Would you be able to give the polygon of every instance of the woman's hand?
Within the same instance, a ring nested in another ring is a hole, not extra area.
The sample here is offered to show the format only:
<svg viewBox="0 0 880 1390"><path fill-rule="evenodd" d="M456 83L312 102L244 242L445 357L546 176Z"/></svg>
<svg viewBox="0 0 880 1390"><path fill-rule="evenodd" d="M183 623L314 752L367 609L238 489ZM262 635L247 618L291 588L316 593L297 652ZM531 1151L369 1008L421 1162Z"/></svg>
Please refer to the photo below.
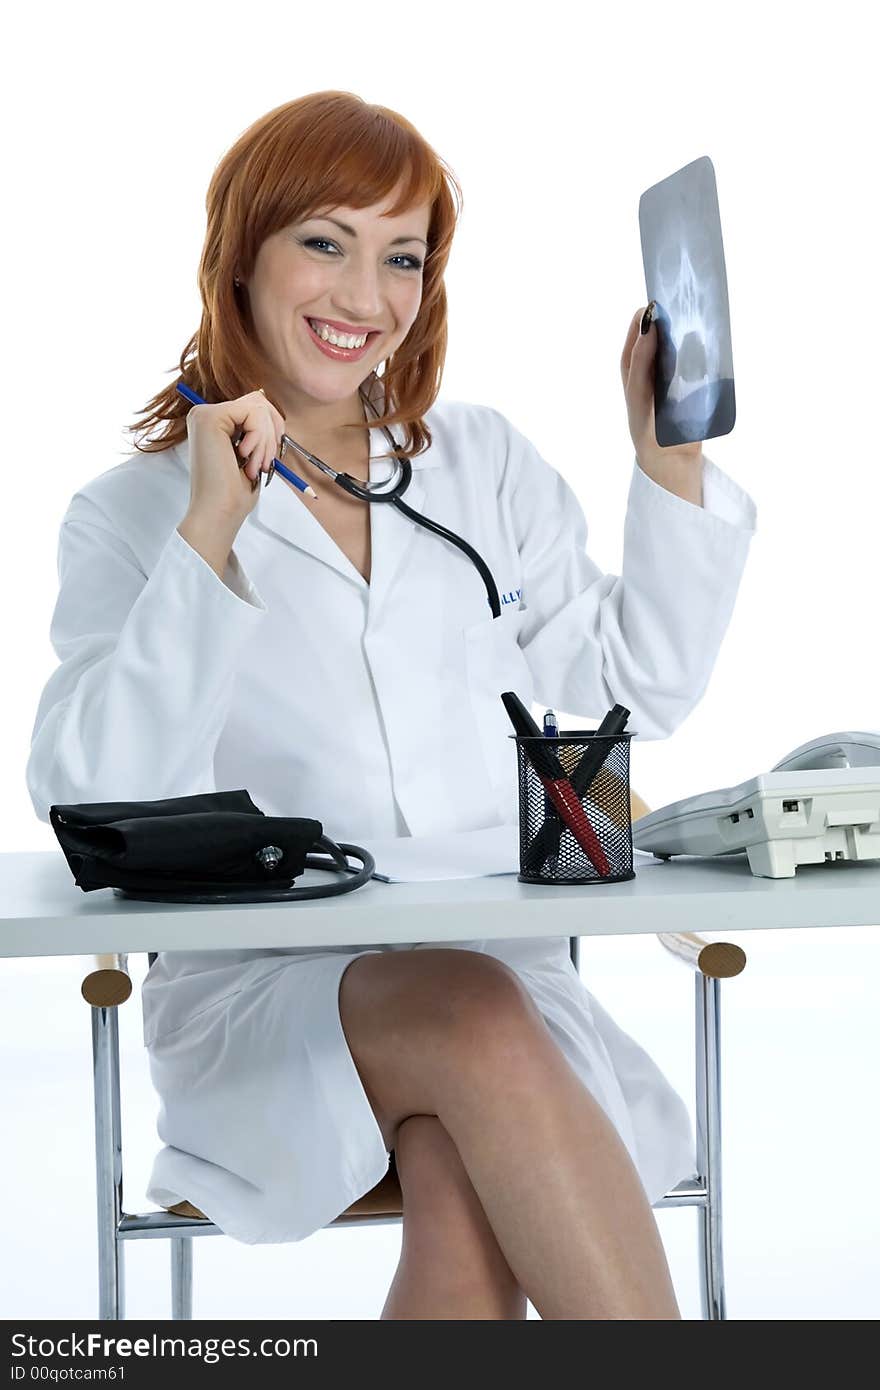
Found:
<svg viewBox="0 0 880 1390"><path fill-rule="evenodd" d="M220 531L230 530L233 538L256 504L260 475L268 470L274 457L280 455L284 418L260 389L233 400L191 406L186 417L189 450L191 491L189 514Z"/></svg>
<svg viewBox="0 0 880 1390"><path fill-rule="evenodd" d="M280 455L284 418L259 389L235 399L214 404L191 405L186 417L190 472L190 501L188 511L177 529L183 538L209 563L221 579L240 527L257 503L260 473L269 470L273 457Z"/></svg>
<svg viewBox="0 0 880 1390"><path fill-rule="evenodd" d="M645 334L640 331L642 320L648 309L639 308L631 321L622 353L620 365L630 431L639 464L643 471L656 482L697 505L702 505L702 441L686 443L673 448L661 448L657 443L654 412L654 386L657 328L652 321ZM653 310L654 300L647 308Z"/></svg>

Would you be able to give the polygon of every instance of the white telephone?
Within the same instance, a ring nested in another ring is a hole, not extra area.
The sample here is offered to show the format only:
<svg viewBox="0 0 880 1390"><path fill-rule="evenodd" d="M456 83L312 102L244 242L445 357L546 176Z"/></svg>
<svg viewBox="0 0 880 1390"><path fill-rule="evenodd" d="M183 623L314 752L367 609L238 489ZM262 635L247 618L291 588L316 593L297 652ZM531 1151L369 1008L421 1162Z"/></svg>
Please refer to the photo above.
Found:
<svg viewBox="0 0 880 1390"><path fill-rule="evenodd" d="M880 861L880 732L840 732L824 735L797 747L770 770L734 787L713 791L669 804L638 819L633 825L633 846L665 860L676 854L710 856L746 852L753 875L774 878L794 876L798 864L841 860Z"/></svg>

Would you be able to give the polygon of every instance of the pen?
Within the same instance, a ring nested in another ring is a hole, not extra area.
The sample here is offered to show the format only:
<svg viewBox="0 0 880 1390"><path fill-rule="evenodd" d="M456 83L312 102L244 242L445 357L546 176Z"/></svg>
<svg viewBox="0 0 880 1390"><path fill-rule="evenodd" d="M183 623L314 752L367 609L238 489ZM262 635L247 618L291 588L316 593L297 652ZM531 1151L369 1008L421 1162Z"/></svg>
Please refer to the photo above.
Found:
<svg viewBox="0 0 880 1390"><path fill-rule="evenodd" d="M529 713L514 692L503 692L501 698L516 733L526 739L525 751L561 819L570 830L600 874L609 876L611 869L594 829L587 818L572 785L552 750L541 746L542 734Z"/></svg>
<svg viewBox="0 0 880 1390"><path fill-rule="evenodd" d="M622 733L631 712L620 704L615 704L603 718L590 745L570 777L571 784L579 800L584 796L607 757L609 744L605 736ZM542 864L549 856L557 856L561 837L561 826L552 820L546 821L530 847L530 854L534 854L536 864Z"/></svg>
<svg viewBox="0 0 880 1390"><path fill-rule="evenodd" d="M273 459L267 477L267 487L275 470L302 492L317 500L317 495L309 484L277 459ZM177 386L177 391L193 404L206 404L207 402L191 389L178 381ZM238 444L241 435L232 442Z"/></svg>
<svg viewBox="0 0 880 1390"><path fill-rule="evenodd" d="M559 730L557 717L552 709L546 709L543 719L543 732L545 738L558 738ZM547 791L544 795L545 817L545 824L551 821L555 822L557 832L556 839L557 851L561 835L561 823L556 815ZM548 856L550 872L555 874L558 867L558 853L554 853L552 856Z"/></svg>
<svg viewBox="0 0 880 1390"><path fill-rule="evenodd" d="M580 797L585 793L607 757L609 746L594 738L571 777L572 784ZM619 704L615 704L603 719L596 731L599 736L622 734L631 712Z"/></svg>

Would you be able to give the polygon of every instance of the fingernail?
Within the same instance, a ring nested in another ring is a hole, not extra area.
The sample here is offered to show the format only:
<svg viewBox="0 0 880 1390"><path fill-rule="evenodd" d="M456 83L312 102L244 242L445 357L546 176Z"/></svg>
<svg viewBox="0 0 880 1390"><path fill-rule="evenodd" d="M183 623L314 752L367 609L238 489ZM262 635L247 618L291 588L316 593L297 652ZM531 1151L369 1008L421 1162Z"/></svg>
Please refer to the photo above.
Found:
<svg viewBox="0 0 880 1390"><path fill-rule="evenodd" d="M656 306L656 301L651 300L644 313L641 320L640 331L642 335L647 333L654 317L654 310Z"/></svg>
<svg viewBox="0 0 880 1390"><path fill-rule="evenodd" d="M267 488L270 484L275 473L275 466L273 461L270 466L267 475L265 486Z"/></svg>

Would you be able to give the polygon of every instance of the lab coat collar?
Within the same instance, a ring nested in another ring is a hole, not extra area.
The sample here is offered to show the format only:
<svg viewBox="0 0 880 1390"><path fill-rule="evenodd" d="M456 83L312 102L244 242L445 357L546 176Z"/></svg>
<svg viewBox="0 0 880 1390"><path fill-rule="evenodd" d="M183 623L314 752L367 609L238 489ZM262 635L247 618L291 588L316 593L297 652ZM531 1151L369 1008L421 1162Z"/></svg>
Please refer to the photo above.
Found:
<svg viewBox="0 0 880 1390"><path fill-rule="evenodd" d="M258 556L261 533L267 530L332 568L366 592L372 613L387 591L419 528L389 503L371 504L371 576L369 585L311 512L311 503L278 475L268 489L263 483L254 508L240 530L234 549L253 578L261 569ZM424 469L438 466L442 461L435 444L412 462L413 474L403 500L416 510L421 510L426 487L420 475ZM370 482L383 482L392 475L392 463L386 456L389 446L382 429L370 428ZM380 412L383 408L384 388L380 377L372 377L367 387L369 398ZM295 450L287 449L284 462L297 472ZM189 467L189 441L184 441L178 446L184 462ZM319 495L322 488L335 489L335 484L329 478L315 486ZM396 426L389 431L398 442L403 442L400 427Z"/></svg>

